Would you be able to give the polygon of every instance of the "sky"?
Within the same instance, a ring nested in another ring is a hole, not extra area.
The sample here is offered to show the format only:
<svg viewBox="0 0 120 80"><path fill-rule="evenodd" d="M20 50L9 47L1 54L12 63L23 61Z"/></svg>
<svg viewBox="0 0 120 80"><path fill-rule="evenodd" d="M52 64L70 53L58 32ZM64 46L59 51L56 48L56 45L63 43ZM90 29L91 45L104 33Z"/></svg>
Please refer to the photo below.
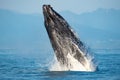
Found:
<svg viewBox="0 0 120 80"><path fill-rule="evenodd" d="M78 14L82 13L91 12L96 10L100 8L107 9L115 9L120 10L120 0L0 0L0 9L3 9L12 11L22 13L29 14L33 14L42 13L42 5L45 4L51 4L54 9L60 12L63 11L68 11Z"/></svg>

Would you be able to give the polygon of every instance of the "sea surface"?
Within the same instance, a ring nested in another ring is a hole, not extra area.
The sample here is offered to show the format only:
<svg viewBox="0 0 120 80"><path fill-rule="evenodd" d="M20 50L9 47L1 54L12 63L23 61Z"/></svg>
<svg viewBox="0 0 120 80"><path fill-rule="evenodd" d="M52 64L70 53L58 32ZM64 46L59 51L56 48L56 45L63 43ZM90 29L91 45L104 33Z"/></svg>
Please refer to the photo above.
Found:
<svg viewBox="0 0 120 80"><path fill-rule="evenodd" d="M10 51L0 50L0 80L120 80L120 50L109 50L103 49L101 50L93 50L95 59L96 60L96 64L98 67L98 69L94 72L90 72L72 71L49 71L49 68L48 70L51 60L52 62L52 58L50 54L48 55L46 55L41 53L38 55L33 55L35 54L29 55L28 53L26 54L24 53L20 54L20 52Z"/></svg>

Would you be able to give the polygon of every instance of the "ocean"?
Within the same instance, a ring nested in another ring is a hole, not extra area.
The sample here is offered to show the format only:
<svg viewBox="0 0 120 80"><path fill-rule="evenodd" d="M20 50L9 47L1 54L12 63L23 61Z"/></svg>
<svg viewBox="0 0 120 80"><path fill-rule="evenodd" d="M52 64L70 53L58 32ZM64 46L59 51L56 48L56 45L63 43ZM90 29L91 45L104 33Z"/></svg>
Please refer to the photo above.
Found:
<svg viewBox="0 0 120 80"><path fill-rule="evenodd" d="M32 54L33 55L25 54L20 54L20 52L15 52L17 53L7 50L9 51L0 50L0 80L120 80L120 51L119 49L115 50L103 49L96 49L94 50L93 50L96 63L96 64L98 67L98 68L95 72L91 72L73 71L49 71L49 68L48 70L51 60L52 62L52 55L46 55L40 54L42 53L36 55Z"/></svg>

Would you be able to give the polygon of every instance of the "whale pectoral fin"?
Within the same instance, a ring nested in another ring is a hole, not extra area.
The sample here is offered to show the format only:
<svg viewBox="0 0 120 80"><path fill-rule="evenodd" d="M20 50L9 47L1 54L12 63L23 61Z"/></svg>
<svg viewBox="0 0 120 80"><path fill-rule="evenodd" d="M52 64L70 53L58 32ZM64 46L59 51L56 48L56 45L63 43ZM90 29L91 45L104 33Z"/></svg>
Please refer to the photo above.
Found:
<svg viewBox="0 0 120 80"><path fill-rule="evenodd" d="M76 49L76 54L74 55L74 59L75 58L81 63L84 65L85 61L84 56L77 50Z"/></svg>
<svg viewBox="0 0 120 80"><path fill-rule="evenodd" d="M72 54L71 55L77 60L84 65L85 63L85 56L84 58L85 55L81 52L83 51L79 51L81 50L77 48L79 47L75 44L73 42L71 47L72 51Z"/></svg>

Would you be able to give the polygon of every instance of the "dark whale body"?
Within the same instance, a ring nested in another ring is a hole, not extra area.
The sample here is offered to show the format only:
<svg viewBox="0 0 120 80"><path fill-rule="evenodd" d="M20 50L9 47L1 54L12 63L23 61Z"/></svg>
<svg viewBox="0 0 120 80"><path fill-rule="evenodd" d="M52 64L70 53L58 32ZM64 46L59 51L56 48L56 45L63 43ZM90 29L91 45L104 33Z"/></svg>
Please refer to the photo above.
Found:
<svg viewBox="0 0 120 80"><path fill-rule="evenodd" d="M76 35L75 33L70 26L62 16L60 15L54 10L52 8L50 5L43 5L43 6L44 22L46 30L47 30L48 35L50 39L50 41L54 50L56 56L58 61L60 64L60 65L68 67L72 66L73 65L69 62L69 58L68 55L72 56L74 58L82 64L82 66L84 66L85 67L87 63L87 50L83 43L80 40Z"/></svg>

